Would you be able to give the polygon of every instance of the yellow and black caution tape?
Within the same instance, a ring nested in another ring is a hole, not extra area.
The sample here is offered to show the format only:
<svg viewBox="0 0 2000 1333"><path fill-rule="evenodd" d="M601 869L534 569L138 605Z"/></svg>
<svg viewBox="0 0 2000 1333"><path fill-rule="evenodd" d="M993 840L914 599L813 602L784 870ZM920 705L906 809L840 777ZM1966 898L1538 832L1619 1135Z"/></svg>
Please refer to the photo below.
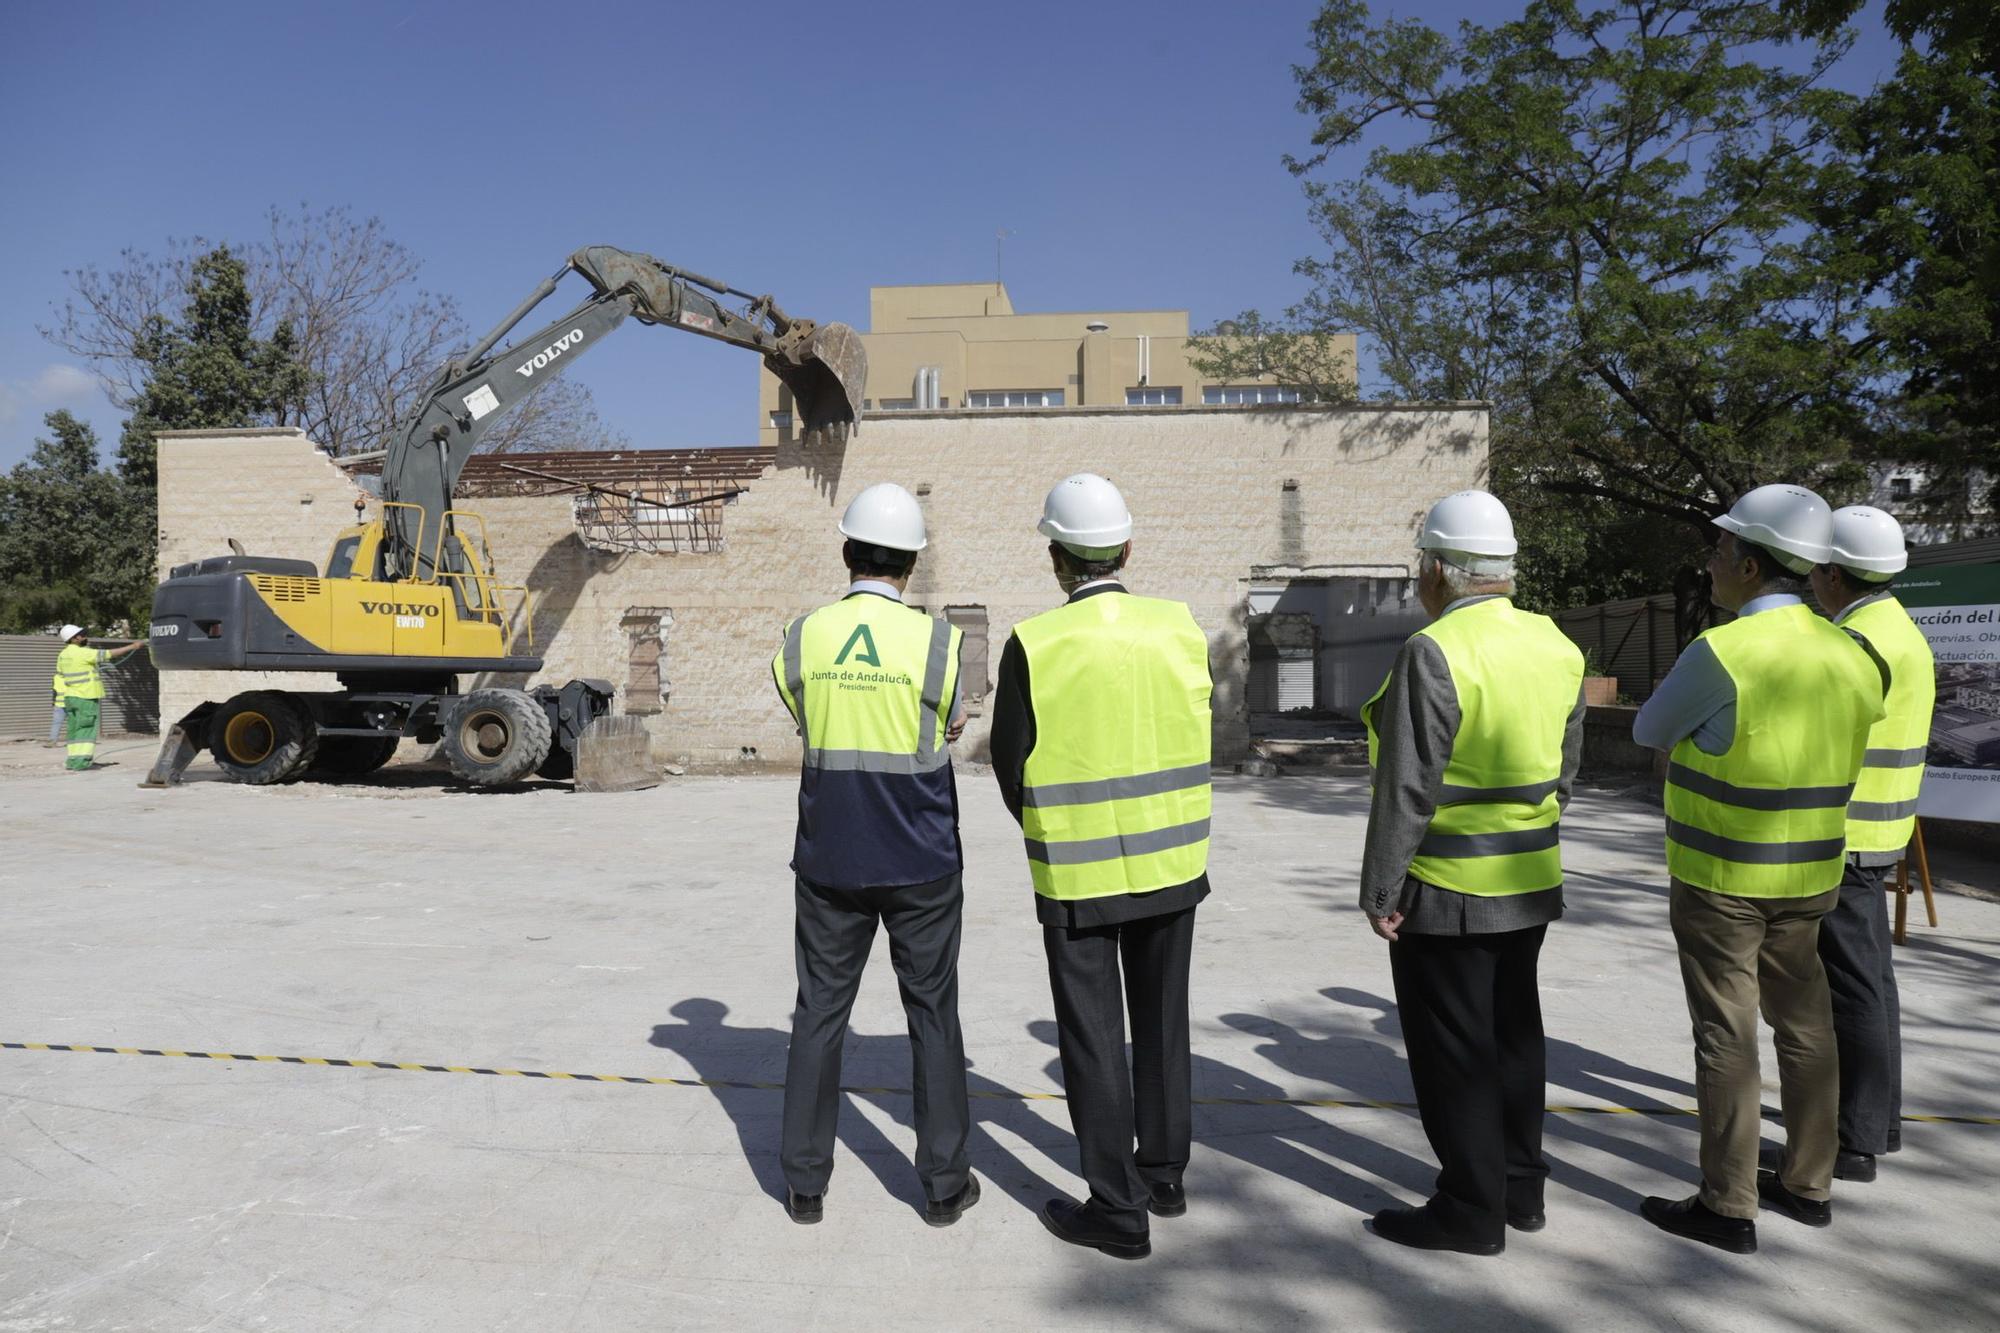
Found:
<svg viewBox="0 0 2000 1333"><path fill-rule="evenodd" d="M251 1054L32 1042L0 1042L0 1050L88 1053L436 1073L734 1090L783 1091L783 1083L740 1080L579 1073L327 1057ZM1416 1110L1416 1102L1329 1098L1197 1096L1192 1099L1196 1105L1233 1106L1273 1106L1326 1109ZM1667 1105L1638 1107L1551 1104L1545 1110L1558 1115L1629 1115L1649 1117L1694 1117L1695 1108ZM998 1087L970 1089L971 1098L1016 1101L1064 1101L1062 1093L1023 1091ZM1906 1114L1901 1117L1905 1122L2000 1126L2000 1116ZM910 1089L890 1087L842 1086L842 1093L875 1096L910 1096Z"/></svg>

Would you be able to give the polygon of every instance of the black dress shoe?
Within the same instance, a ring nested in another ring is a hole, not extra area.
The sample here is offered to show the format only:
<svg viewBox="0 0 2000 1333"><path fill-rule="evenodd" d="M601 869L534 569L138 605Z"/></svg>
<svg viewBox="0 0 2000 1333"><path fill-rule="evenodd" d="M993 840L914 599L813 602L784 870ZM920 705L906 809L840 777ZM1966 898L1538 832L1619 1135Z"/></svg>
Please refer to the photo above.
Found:
<svg viewBox="0 0 2000 1333"><path fill-rule="evenodd" d="M1758 1193L1765 1206L1782 1213L1808 1226L1828 1227L1832 1222L1830 1201L1814 1201L1790 1191L1775 1172L1760 1171L1758 1177Z"/></svg>
<svg viewBox="0 0 2000 1333"><path fill-rule="evenodd" d="M927 1201L924 1220L933 1227L944 1227L954 1224L964 1211L977 1203L980 1197L980 1188L976 1177L968 1173L965 1185L955 1194L944 1200Z"/></svg>
<svg viewBox="0 0 2000 1333"><path fill-rule="evenodd" d="M1391 1207L1375 1214L1372 1223L1375 1233L1385 1239L1413 1248L1448 1251L1483 1256L1498 1255L1504 1251L1505 1239L1481 1241L1453 1234L1445 1229L1427 1207Z"/></svg>
<svg viewBox="0 0 2000 1333"><path fill-rule="evenodd" d="M1725 1217L1710 1210L1696 1197L1675 1201L1656 1196L1644 1198L1640 1211L1646 1219L1665 1231L1728 1251L1741 1254L1755 1253L1757 1247L1755 1223L1751 1220Z"/></svg>
<svg viewBox="0 0 2000 1333"><path fill-rule="evenodd" d="M1187 1210L1185 1191L1183 1185L1177 1182L1149 1182L1149 1211L1154 1215L1162 1217L1178 1217L1184 1215Z"/></svg>
<svg viewBox="0 0 2000 1333"><path fill-rule="evenodd" d="M795 1223L806 1225L818 1223L823 1219L823 1194L809 1195L801 1195L788 1189L786 1200L787 1213Z"/></svg>
<svg viewBox="0 0 2000 1333"><path fill-rule="evenodd" d="M1529 1233L1542 1231L1546 1225L1546 1216L1543 1210L1538 1209L1533 1211L1523 1210L1509 1210L1506 1217L1507 1225L1516 1230Z"/></svg>
<svg viewBox="0 0 2000 1333"><path fill-rule="evenodd" d="M1045 1227L1058 1238L1072 1244L1095 1249L1117 1258L1132 1260L1146 1258L1151 1252L1149 1234L1144 1231L1128 1231L1106 1225L1089 1206L1063 1198L1049 1200L1039 1216Z"/></svg>
<svg viewBox="0 0 2000 1333"><path fill-rule="evenodd" d="M1877 1176L1877 1160L1875 1155L1840 1148L1837 1153L1833 1174L1836 1179L1857 1183L1873 1182ZM1759 1152L1759 1167L1774 1172L1782 1172L1784 1157L1783 1145L1763 1144Z"/></svg>

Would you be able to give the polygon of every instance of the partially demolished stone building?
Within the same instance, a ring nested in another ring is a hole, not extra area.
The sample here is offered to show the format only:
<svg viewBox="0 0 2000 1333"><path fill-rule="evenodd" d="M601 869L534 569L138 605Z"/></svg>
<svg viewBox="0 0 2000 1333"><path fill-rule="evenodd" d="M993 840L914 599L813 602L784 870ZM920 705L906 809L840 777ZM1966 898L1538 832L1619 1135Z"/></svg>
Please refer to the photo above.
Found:
<svg viewBox="0 0 2000 1333"><path fill-rule="evenodd" d="M1487 417L1483 404L1292 406L1095 406L870 413L845 444L492 456L475 459L460 481L460 506L482 513L499 576L531 592L533 649L546 660L542 675L510 685L599 676L617 687L620 710L647 718L661 759L701 766L797 761L797 735L771 684L768 664L785 621L835 597L845 588L836 518L854 493L878 481L898 481L922 500L933 537L912 581L909 600L964 627L966 692L974 715L961 755L985 757L984 697L1011 625L1060 601L1036 522L1045 490L1069 472L1097 470L1122 487L1136 516L1130 587L1188 602L1213 645L1217 761L1240 759L1259 720L1286 712L1354 715L1419 617L1409 584L1417 522L1432 499L1481 481L1487 465ZM163 433L159 442L160 568L220 553L233 537L250 552L324 562L336 531L353 521L368 463L342 465L295 429ZM275 677L164 672L160 716L168 725L197 702L276 683ZM331 688L332 682L287 676L288 688Z"/></svg>

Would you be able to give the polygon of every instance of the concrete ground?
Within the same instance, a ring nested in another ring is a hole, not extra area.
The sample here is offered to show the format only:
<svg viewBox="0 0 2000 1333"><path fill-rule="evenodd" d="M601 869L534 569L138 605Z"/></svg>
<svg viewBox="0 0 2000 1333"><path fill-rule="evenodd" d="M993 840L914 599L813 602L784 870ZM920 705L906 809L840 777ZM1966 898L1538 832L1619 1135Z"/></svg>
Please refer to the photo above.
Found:
<svg viewBox="0 0 2000 1333"><path fill-rule="evenodd" d="M1408 1100L1385 952L1351 907L1367 797L1354 776L1218 779L1213 896L1201 910L1193 986L1196 1096L1237 1101L1198 1107L1188 1216L1153 1224L1154 1257L1130 1264L1057 1244L1034 1217L1046 1197L1079 1188L1063 1102L977 1097L973 1153L987 1196L952 1230L924 1226L904 1094L851 1095L824 1225L794 1227L778 1203L778 1092L110 1054L0 1050L0 1329L1171 1328L1826 1329L2000 1326L1993 1192L2000 1126L1913 1121L1878 1184L1838 1187L1835 1226L1822 1232L1767 1215L1757 1256L1733 1257L1658 1233L1634 1214L1642 1195L1692 1191L1696 1122L1683 1116L1552 1114L1549 1227L1492 1260L1407 1252L1363 1231L1372 1210L1425 1196L1435 1167L1409 1110L1240 1104L1249 1099ZM0 1040L760 1083L781 1080L792 991L788 859L793 787L781 778L683 778L646 793L581 797L555 785L473 795L411 770L387 786L239 788L199 764L182 790L139 791L152 741L108 743L107 768L69 777L32 745L0 745L1 899ZM1657 812L1614 794L1584 793L1565 822L1571 910L1542 956L1552 1104L1660 1108L1692 1103L1690 1043L1665 908ZM975 1091L1056 1092L1050 1004L1017 838L985 774L961 773L968 868L962 1006ZM1911 1114L2000 1115L2000 904L1946 895L1941 929L1918 926L1900 957ZM907 1088L906 1042L886 958L878 951L855 1016L845 1082L862 1088Z"/></svg>

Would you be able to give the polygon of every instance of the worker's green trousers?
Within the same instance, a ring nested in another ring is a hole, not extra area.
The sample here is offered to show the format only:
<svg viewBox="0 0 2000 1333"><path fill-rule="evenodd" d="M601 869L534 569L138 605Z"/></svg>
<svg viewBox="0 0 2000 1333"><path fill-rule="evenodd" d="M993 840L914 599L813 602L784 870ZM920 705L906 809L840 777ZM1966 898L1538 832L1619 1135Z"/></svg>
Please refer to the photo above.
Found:
<svg viewBox="0 0 2000 1333"><path fill-rule="evenodd" d="M93 763L99 728L100 700L68 697L64 702L68 725L66 768L72 770L88 770Z"/></svg>

